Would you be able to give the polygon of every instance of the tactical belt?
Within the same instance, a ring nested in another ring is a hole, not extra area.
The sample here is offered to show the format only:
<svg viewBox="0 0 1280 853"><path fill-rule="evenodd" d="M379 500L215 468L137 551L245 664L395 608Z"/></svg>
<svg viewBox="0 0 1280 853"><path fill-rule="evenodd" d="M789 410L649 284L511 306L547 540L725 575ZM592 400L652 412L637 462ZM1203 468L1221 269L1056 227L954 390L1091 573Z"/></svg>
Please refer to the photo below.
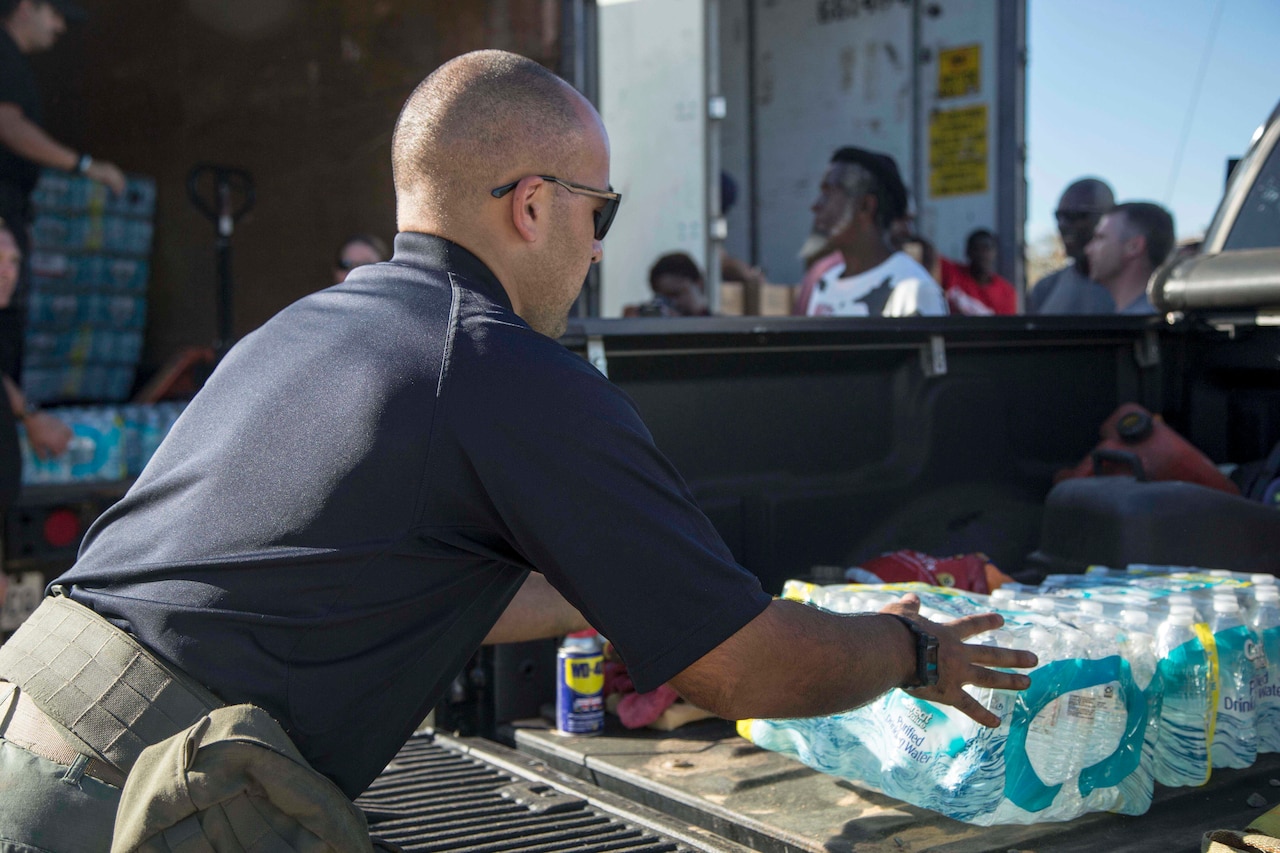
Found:
<svg viewBox="0 0 1280 853"><path fill-rule="evenodd" d="M73 763L77 753L89 759L86 773L118 786L128 774L142 750L191 726L201 716L226 704L189 677L160 660L130 636L88 608L76 603L56 588L0 649L0 679L20 688L15 702L4 703L4 689L0 686L0 729L6 738L58 763Z"/></svg>

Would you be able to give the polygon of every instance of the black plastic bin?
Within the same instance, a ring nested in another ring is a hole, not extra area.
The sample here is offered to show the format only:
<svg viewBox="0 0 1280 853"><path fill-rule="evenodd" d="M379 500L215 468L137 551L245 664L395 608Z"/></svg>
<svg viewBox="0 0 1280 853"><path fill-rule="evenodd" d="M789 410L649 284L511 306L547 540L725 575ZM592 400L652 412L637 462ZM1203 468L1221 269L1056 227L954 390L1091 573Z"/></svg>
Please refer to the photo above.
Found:
<svg viewBox="0 0 1280 853"><path fill-rule="evenodd" d="M1091 564L1118 568L1135 563L1184 566L1280 574L1280 511L1257 502L1190 483L1176 482L1139 482L1130 477L1110 476L1067 480L1053 487L1046 500L1039 549L1029 557L1028 564L1047 573L1083 572Z"/></svg>

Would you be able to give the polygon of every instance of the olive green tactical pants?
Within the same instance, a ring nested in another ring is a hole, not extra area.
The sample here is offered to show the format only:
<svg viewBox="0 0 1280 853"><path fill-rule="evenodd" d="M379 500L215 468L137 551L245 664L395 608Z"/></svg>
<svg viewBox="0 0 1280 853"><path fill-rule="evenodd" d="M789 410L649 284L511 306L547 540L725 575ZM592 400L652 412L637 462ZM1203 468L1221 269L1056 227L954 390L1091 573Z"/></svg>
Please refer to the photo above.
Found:
<svg viewBox="0 0 1280 853"><path fill-rule="evenodd" d="M58 764L33 754L0 736L0 853L109 853L121 790L83 774L82 768Z"/></svg>

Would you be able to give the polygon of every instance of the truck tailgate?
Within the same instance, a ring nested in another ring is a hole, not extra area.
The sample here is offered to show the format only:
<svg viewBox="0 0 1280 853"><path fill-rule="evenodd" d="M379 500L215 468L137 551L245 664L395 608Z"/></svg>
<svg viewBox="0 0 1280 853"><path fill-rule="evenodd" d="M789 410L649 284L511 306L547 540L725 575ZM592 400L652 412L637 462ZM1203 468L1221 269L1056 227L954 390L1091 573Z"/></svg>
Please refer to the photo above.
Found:
<svg viewBox="0 0 1280 853"><path fill-rule="evenodd" d="M372 836L408 851L449 851L453 853L547 853L554 851L592 853L746 853L745 848L557 772L541 762L490 741L456 739L422 732L412 737L357 802L367 816Z"/></svg>
<svg viewBox="0 0 1280 853"><path fill-rule="evenodd" d="M1249 770L1217 770L1204 787L1171 789L1158 786L1150 812L1138 817L1090 813L1073 821L1026 826L975 827L862 789L846 781L815 771L789 757L759 749L736 735L731 724L720 720L691 724L671 733L623 730L612 717L604 735L590 738L559 736L541 722L517 725L511 730L518 748L559 769L688 823L698 825L755 850L777 853L784 851L876 852L931 851L962 853L1021 851L1121 851L1175 853L1200 850L1201 834L1214 828L1242 828L1280 799L1280 754L1263 755Z"/></svg>

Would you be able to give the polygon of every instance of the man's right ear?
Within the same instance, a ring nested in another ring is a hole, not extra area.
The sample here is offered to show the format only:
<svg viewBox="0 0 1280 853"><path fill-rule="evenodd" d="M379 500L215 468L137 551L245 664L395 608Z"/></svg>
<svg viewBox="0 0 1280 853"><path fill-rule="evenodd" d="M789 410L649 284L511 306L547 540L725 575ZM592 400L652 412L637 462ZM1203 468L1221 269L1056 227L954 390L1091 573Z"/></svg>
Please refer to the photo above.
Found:
<svg viewBox="0 0 1280 853"><path fill-rule="evenodd" d="M515 230L525 242L536 242L543 235L549 212L546 202L548 194L541 191L546 182L534 175L520 181L509 195L510 212Z"/></svg>

